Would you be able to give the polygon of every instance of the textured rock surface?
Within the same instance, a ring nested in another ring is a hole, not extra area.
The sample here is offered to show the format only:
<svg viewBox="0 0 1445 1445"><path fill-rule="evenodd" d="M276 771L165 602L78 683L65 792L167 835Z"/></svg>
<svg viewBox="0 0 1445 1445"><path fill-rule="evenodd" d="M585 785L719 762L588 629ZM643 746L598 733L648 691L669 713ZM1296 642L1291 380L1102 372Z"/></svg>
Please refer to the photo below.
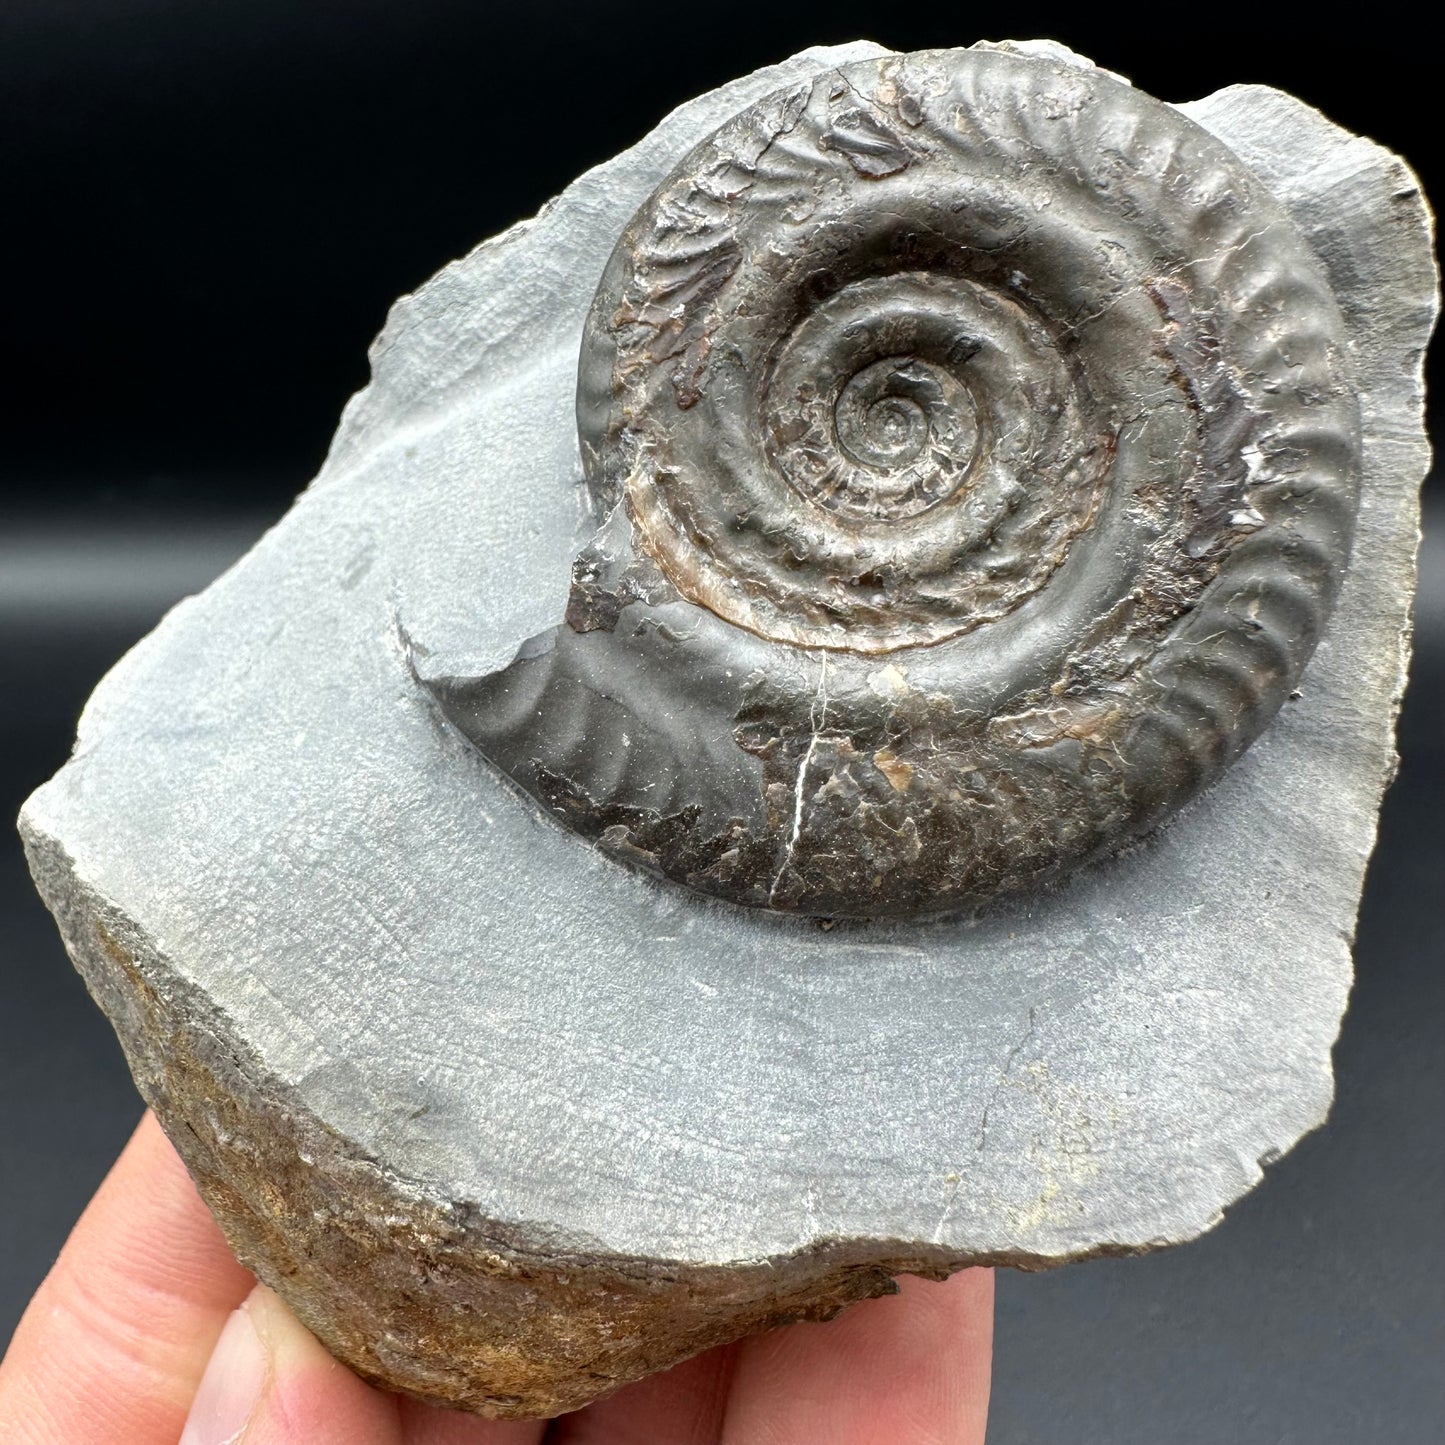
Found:
<svg viewBox="0 0 1445 1445"><path fill-rule="evenodd" d="M1330 1053L1350 983L1349 939L1392 753L1425 453L1418 366L1436 304L1426 210L1400 162L1276 91L1244 86L1183 108L1253 168L1303 227L1330 275L1355 344L1364 434L1363 494L1353 559L1335 614L1295 698L1230 773L1156 839L1059 887L969 920L820 926L710 902L612 863L541 815L448 727L412 670L485 675L564 614L572 559L589 534L573 416L577 347L600 267L622 225L683 151L745 104L818 69L874 49L808 53L692 102L626 154L583 177L539 217L486 244L397 305L373 354L374 383L349 406L323 474L280 525L208 593L181 606L105 680L85 714L74 760L28 802L21 824L36 877L78 965L119 1032L137 1077L238 1250L344 1361L388 1386L495 1414L557 1414L712 1343L881 1291L895 1271L942 1273L978 1259L1041 1267L1093 1254L1145 1250L1198 1235L1329 1109Z"/></svg>

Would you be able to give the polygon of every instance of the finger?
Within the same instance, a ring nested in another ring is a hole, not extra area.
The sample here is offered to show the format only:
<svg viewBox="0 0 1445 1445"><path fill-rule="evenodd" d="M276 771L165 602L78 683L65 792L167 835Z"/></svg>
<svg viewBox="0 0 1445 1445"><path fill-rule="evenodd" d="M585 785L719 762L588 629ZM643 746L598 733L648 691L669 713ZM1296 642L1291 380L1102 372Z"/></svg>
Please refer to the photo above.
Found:
<svg viewBox="0 0 1445 1445"><path fill-rule="evenodd" d="M399 1404L403 1438L407 1445L539 1445L546 1431L547 1421L494 1420L425 1405L413 1400L402 1399Z"/></svg>
<svg viewBox="0 0 1445 1445"><path fill-rule="evenodd" d="M624 1388L601 1402L557 1421L547 1445L668 1445L715 1445L721 1437L724 1410L739 1347L729 1346L703 1354Z"/></svg>
<svg viewBox="0 0 1445 1445"><path fill-rule="evenodd" d="M234 1258L176 1154L148 1113L77 1225L22 1320L0 1370L0 1437L10 1445L72 1445L101 1440L124 1445L174 1445L214 1344L230 1312L254 1282Z"/></svg>
<svg viewBox="0 0 1445 1445"><path fill-rule="evenodd" d="M854 1306L826 1325L797 1325L749 1340L742 1347L725 1418L723 1445L877 1445L982 1445L986 1420L991 1359L993 1271L972 1268L938 1284L911 1277L900 1279L900 1293Z"/></svg>
<svg viewBox="0 0 1445 1445"><path fill-rule="evenodd" d="M329 1355L272 1291L259 1285L228 1320L208 1363L179 1445L357 1445L403 1445L396 1398L372 1388Z"/></svg>

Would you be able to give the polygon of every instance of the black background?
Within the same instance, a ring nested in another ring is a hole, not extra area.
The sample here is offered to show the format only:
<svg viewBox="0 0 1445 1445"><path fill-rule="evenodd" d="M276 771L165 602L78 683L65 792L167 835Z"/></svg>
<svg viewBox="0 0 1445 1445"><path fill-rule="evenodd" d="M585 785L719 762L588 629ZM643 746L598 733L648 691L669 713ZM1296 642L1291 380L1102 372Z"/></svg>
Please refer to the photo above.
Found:
<svg viewBox="0 0 1445 1445"><path fill-rule="evenodd" d="M1437 121L1440 54L1403 12L1376 4L1342 22L1334 9L1251 5L965 7L954 5L461 4L459 0L0 0L0 804L7 813L65 758L79 707L99 674L179 596L200 586L277 516L318 465L344 399L366 381L365 351L391 300L633 140L690 95L811 44L867 37L902 50L1030 34L1057 37L1165 99L1188 100L1235 81L1277 84L1408 156L1433 194L1445 194ZM1164 1255L1001 1279L993 1442L1434 1442L1445 1436L1441 1378L1445 1092L1441 1058L1442 705L1445 701L1445 557L1428 528L1413 687L1402 723L1403 773L1388 803L1361 922L1356 996L1336 1056L1340 1098L1331 1124L1300 1146L1204 1241ZM141 1108L110 1033L74 976L10 841L0 851L0 1341Z"/></svg>

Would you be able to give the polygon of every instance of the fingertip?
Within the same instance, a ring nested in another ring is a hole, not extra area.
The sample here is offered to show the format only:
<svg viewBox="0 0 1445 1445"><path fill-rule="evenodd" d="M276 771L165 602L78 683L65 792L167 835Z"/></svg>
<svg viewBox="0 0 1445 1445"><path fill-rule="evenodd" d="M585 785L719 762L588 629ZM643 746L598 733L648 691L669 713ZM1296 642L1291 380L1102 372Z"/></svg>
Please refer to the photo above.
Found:
<svg viewBox="0 0 1445 1445"><path fill-rule="evenodd" d="M258 1285L227 1322L203 1377L181 1439L181 1445L400 1445L401 1438L395 1399L372 1388L333 1358L272 1290Z"/></svg>
<svg viewBox="0 0 1445 1445"><path fill-rule="evenodd" d="M248 1300L232 1312L221 1332L203 1374L178 1445L228 1445L242 1439L258 1408L266 1387L270 1356L257 1330Z"/></svg>
<svg viewBox="0 0 1445 1445"><path fill-rule="evenodd" d="M990 1270L970 1269L939 1282L908 1276L900 1278L898 1292L850 1307L829 1323L796 1325L745 1341L725 1418L724 1445L807 1445L822 1439L834 1445L870 1445L880 1440L909 1445L947 1441L951 1445L981 1445L986 1424L991 1360L993 1278Z"/></svg>
<svg viewBox="0 0 1445 1445"><path fill-rule="evenodd" d="M77 1440L175 1441L215 1341L233 1308L255 1282L233 1256L180 1160L152 1116L147 1113L83 1215L21 1321L0 1366L0 1437L44 1445L68 1445Z"/></svg>

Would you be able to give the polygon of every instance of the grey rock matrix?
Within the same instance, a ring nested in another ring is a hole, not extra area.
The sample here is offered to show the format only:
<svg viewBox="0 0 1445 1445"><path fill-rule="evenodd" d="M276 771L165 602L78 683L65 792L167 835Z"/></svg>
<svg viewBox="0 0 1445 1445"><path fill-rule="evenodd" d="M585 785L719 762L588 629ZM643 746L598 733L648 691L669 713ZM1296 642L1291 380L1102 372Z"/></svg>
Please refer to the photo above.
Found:
<svg viewBox="0 0 1445 1445"><path fill-rule="evenodd" d="M428 1399L500 1415L556 1415L708 1346L884 1291L899 1271L940 1276L975 1261L1037 1267L1183 1242L1205 1230L1329 1109L1330 1054L1350 987L1350 940L1380 800L1393 768L1392 725L1405 677L1423 441L1419 364L1437 306L1428 211L1406 166L1279 91L1239 86L1177 109L1245 166L1305 237L1334 295L1358 402L1358 504L1350 559L1316 651L1271 723L1225 775L1134 848L974 912L921 920L819 922L717 900L621 863L562 826L465 736L437 680L494 678L526 659L575 604L573 563L597 540L575 417L579 350L605 263L630 220L683 156L748 106L884 52L856 45L808 52L688 103L631 150L582 177L536 218L484 244L396 306L373 352L373 383L349 405L323 472L281 523L208 592L181 605L109 675L88 705L72 762L28 802L20 822L36 879L91 990L114 1022L137 1079L239 1254L343 1360L368 1378ZM1019 45L1011 62L1087 78L1087 63L1048 45Z"/></svg>

